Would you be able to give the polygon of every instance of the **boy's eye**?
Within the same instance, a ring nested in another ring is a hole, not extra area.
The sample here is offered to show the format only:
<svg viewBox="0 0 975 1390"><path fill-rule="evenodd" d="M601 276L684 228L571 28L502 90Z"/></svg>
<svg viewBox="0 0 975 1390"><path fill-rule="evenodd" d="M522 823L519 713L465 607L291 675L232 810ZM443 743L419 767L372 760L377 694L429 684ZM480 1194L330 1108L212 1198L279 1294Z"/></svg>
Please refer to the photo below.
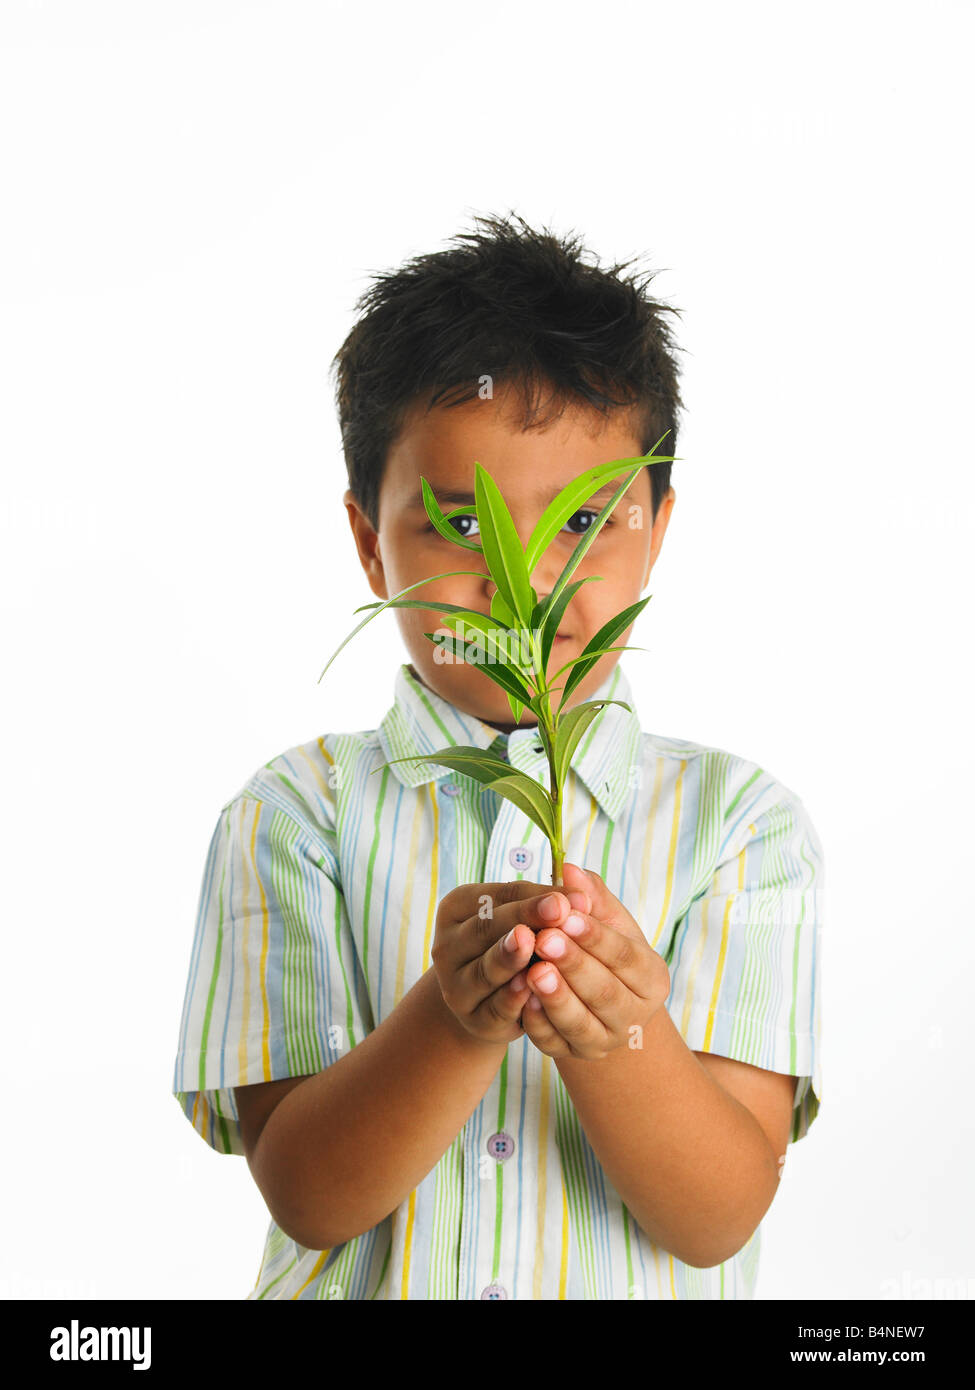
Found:
<svg viewBox="0 0 975 1390"><path fill-rule="evenodd" d="M477 534L476 529L462 529L458 523L470 523L470 527L477 528L476 516L468 514L450 518L450 523L465 539ZM572 534L582 535L588 530L598 516L598 512L591 509L583 509L573 514L566 523L567 527L579 518L588 517L593 519ZM612 519L608 518L603 528L612 525ZM427 529L434 530L431 524Z"/></svg>

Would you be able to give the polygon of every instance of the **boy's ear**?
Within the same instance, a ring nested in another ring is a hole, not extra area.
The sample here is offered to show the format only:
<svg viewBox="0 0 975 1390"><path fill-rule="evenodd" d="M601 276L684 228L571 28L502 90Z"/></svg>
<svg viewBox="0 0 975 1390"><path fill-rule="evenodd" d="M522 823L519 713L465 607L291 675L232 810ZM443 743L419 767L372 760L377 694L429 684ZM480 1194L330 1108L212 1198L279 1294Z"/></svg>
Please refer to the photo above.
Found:
<svg viewBox="0 0 975 1390"><path fill-rule="evenodd" d="M359 559L372 591L378 598L385 599L389 597L380 550L378 534L357 502L351 490L347 489L343 497L354 537Z"/></svg>

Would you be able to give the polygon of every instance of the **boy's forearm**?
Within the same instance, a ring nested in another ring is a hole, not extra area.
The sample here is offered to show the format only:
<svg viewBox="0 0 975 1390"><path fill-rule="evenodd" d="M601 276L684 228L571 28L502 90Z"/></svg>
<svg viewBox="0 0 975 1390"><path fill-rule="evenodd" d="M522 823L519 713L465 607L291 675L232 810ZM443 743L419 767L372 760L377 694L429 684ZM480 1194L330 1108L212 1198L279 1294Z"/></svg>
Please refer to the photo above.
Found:
<svg viewBox="0 0 975 1390"><path fill-rule="evenodd" d="M371 1229L397 1207L432 1170L478 1104L503 1061L507 1044L483 1044L467 1034L445 1005L434 969L428 969L385 1020L348 1054L288 1092L272 1112L256 1145L250 1166L276 1223L301 1245L322 1251Z"/></svg>
<svg viewBox="0 0 975 1390"><path fill-rule="evenodd" d="M778 1166L766 1136L750 1111L716 1083L685 1043L665 1008L660 1009L642 1035L642 1048L620 1048L599 1061L557 1057L557 1068L596 1156L638 1225L654 1243L694 1267L711 1267L732 1256L749 1239L772 1202L778 1187Z"/></svg>

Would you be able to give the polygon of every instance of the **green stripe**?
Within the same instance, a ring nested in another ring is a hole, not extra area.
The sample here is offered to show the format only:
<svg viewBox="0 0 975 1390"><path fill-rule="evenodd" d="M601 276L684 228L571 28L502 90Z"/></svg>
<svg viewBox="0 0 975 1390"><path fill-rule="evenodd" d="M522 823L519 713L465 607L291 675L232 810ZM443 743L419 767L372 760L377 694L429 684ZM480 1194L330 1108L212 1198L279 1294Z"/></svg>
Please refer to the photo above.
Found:
<svg viewBox="0 0 975 1390"><path fill-rule="evenodd" d="M582 1146L585 1141L578 1118L561 1077L557 1075L554 1081L557 1122L556 1136L562 1159L562 1167L567 1189L567 1200L577 1239L583 1266L583 1271L589 1298L598 1299L599 1295L596 1283L593 1221L589 1201L589 1191L582 1154Z"/></svg>
<svg viewBox="0 0 975 1390"><path fill-rule="evenodd" d="M385 1278L391 1254L393 1241L392 1240L392 1234L390 1234L390 1238L383 1264L378 1281L370 1299L374 1300L376 1298Z"/></svg>
<svg viewBox="0 0 975 1390"><path fill-rule="evenodd" d="M731 815L745 791L752 785L761 774L761 769L756 769L752 776L745 782L731 802L725 810L724 814L726 820L730 820Z"/></svg>
<svg viewBox="0 0 975 1390"><path fill-rule="evenodd" d="M421 701L425 707L431 718L442 733L448 745L457 746L457 740L449 732L430 702L422 688L417 687L417 692Z"/></svg>
<svg viewBox="0 0 975 1390"><path fill-rule="evenodd" d="M750 949L744 959L735 1006L735 1022L732 1032L731 1047L743 1051L742 1059L755 1065L760 1054L761 1030L766 1017L771 988L770 972L768 960L770 942L778 933L774 910L767 906L767 894L774 884L783 882L781 843L789 831L791 819L783 809L776 807L767 812L768 832L757 845L753 843L745 853L761 853L761 865L757 886L751 891L757 898L754 915L765 912L771 921L750 920Z"/></svg>
<svg viewBox="0 0 975 1390"><path fill-rule="evenodd" d="M342 894L337 894L335 905L335 919L334 926L336 950L338 957L346 999L347 1025L349 1032L349 1044L350 1048L355 1045L354 1030L354 1013L350 987L342 953L342 907L344 900Z"/></svg>
<svg viewBox="0 0 975 1390"><path fill-rule="evenodd" d="M302 794L294 785L285 774L271 764L277 760L273 760L264 766L270 770L283 782L294 795L297 799L302 800Z"/></svg>
<svg viewBox="0 0 975 1390"><path fill-rule="evenodd" d="M370 907L375 864L381 836L381 828L390 768L386 766L382 771L380 788L374 818L374 833L367 868L363 914L363 966L368 987L371 993L369 970L369 960L368 939L370 916Z"/></svg>
<svg viewBox="0 0 975 1390"><path fill-rule="evenodd" d="M458 1295L458 1264L459 1214L462 1208L465 1127L458 1134L450 1147L437 1164L434 1197L433 1229L430 1244L431 1253L428 1273L427 1298L456 1299Z"/></svg>
<svg viewBox="0 0 975 1390"><path fill-rule="evenodd" d="M492 1270L492 1282L497 1280L500 1268L501 1239L503 1208L503 1164L499 1162L496 1165L496 1200L495 1239ZM508 1055L506 1051L499 1073L499 1098L497 1127L500 1132L504 1126L508 1063Z"/></svg>
<svg viewBox="0 0 975 1390"><path fill-rule="evenodd" d="M796 1075L796 1015L798 980L799 947L803 924L805 919L805 898L803 898L800 921L796 929L794 940L792 979L792 1003L790 1011L790 1064L789 1069L791 1074Z"/></svg>
<svg viewBox="0 0 975 1390"><path fill-rule="evenodd" d="M630 1215L625 1204L621 1201L622 1220L625 1242L627 1277L627 1296L629 1299L634 1283L634 1276L629 1227Z"/></svg>
<svg viewBox="0 0 975 1390"><path fill-rule="evenodd" d="M214 962L203 1023L200 1050L198 1090L202 1092L205 1087L205 1064L209 1030L222 951L223 927L224 888L226 869L226 849L222 871L219 895L219 912L217 938ZM228 814L226 836L230 834L229 816Z"/></svg>
<svg viewBox="0 0 975 1390"><path fill-rule="evenodd" d="M294 1266L298 1262L296 1256L277 1277L268 1284L266 1288L258 1296L258 1301L264 1299L270 1291Z"/></svg>
<svg viewBox="0 0 975 1390"><path fill-rule="evenodd" d="M604 840L603 852L601 862L600 876L605 882L608 877L610 848L615 830L615 822L608 822Z"/></svg>
<svg viewBox="0 0 975 1390"><path fill-rule="evenodd" d="M285 1036L291 1075L318 1072L323 1065L317 1033L311 1025L313 1017L314 999L309 907L304 894L304 884L295 853L295 845L301 837L300 827L285 813L276 809L272 812L268 841L271 851L271 876L283 929L282 974L282 1004L285 1021Z"/></svg>

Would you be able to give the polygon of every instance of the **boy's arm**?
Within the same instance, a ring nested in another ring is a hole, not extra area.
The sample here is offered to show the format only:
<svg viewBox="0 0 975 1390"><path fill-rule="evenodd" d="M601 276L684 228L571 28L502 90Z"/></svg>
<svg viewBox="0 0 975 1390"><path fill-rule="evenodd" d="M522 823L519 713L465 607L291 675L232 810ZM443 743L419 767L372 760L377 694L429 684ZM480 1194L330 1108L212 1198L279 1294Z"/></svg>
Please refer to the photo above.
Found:
<svg viewBox="0 0 975 1390"><path fill-rule="evenodd" d="M276 1224L300 1245L313 1250L329 1249L371 1229L395 1209L435 1166L483 1097L505 1056L507 1042L484 1042L467 1033L444 1001L435 969L428 969L387 1018L350 1051L318 1074L235 1089L248 1164Z"/></svg>
<svg viewBox="0 0 975 1390"><path fill-rule="evenodd" d="M796 1078L693 1052L688 1048L667 1011L661 1008L644 1032L640 1049L620 1048L599 1061L557 1056L556 1065L594 1152L634 1217L652 1241L693 1267L710 1268L728 1259L748 1241L772 1203L782 1171L777 1157L786 1153Z"/></svg>

